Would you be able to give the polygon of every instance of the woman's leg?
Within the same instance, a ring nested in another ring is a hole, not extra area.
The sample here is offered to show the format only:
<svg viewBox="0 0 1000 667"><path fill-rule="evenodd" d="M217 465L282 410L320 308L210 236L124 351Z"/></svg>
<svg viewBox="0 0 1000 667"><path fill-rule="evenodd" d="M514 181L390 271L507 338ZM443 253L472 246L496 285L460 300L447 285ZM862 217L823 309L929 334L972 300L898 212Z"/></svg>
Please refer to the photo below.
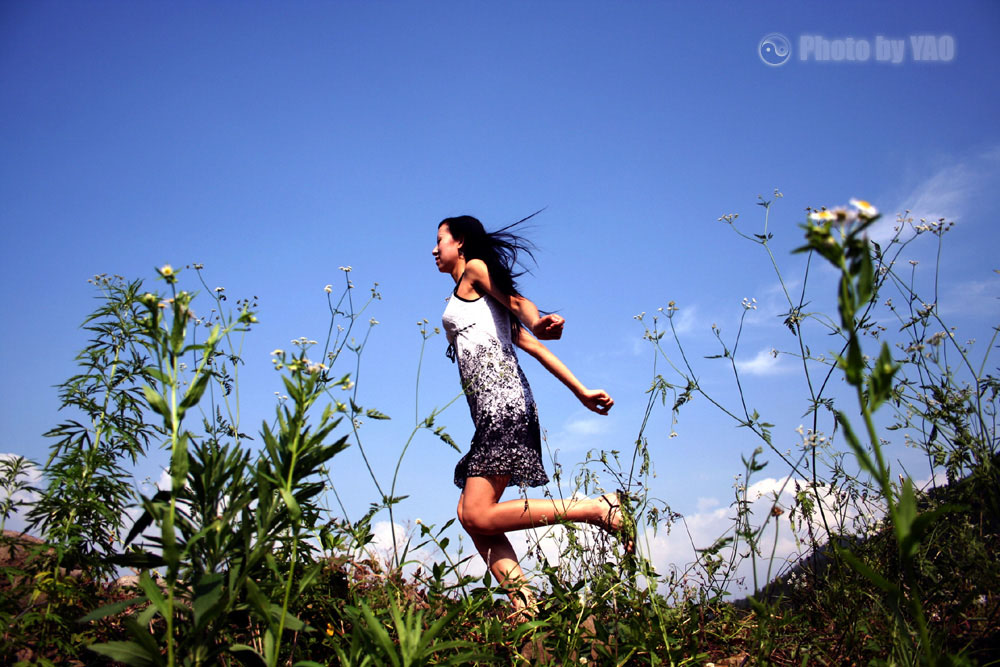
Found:
<svg viewBox="0 0 1000 667"><path fill-rule="evenodd" d="M500 497L506 487L508 477L469 477L459 501L458 513L460 522L471 535L496 536L510 531L554 525L560 521L582 522L600 526L610 531L620 530L622 517L615 494L608 494L600 498L566 499L522 499L499 502Z"/></svg>
<svg viewBox="0 0 1000 667"><path fill-rule="evenodd" d="M523 584L523 573L518 563L516 554L510 542L504 534L488 535L476 531L469 526L465 509L465 502L468 494L475 496L482 494L487 496L493 504L497 503L507 484L507 477L481 478L468 478L458 505L458 518L469 534L492 574L500 585L511 590L518 590ZM470 487L470 483L476 480Z"/></svg>
<svg viewBox="0 0 1000 667"><path fill-rule="evenodd" d="M458 517L498 583L509 592L515 608L522 609L532 604L532 599L512 545L505 535L506 531L548 526L562 520L585 522L597 525L611 531L618 531L623 523L616 494L610 494L594 499L553 500L549 499L520 499L499 503L509 478L502 476L498 477L468 477L458 504Z"/></svg>

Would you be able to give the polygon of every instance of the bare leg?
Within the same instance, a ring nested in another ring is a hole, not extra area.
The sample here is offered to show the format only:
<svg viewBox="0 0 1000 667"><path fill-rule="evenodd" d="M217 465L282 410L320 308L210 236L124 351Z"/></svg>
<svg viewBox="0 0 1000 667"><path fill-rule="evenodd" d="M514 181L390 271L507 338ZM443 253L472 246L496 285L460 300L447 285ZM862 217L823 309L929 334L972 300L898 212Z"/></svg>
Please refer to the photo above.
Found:
<svg viewBox="0 0 1000 667"><path fill-rule="evenodd" d="M499 584L507 590L516 609L524 609L532 604L532 596L528 589L514 549L504 532L552 525L561 520L584 522L600 526L608 531L618 531L622 525L622 517L615 494L593 499L554 500L550 499L523 499L499 502L508 482L508 476L498 477L468 477L457 508L459 520L472 538L476 547Z"/></svg>
<svg viewBox="0 0 1000 667"><path fill-rule="evenodd" d="M592 499L522 499L499 502L500 497L506 487L508 477L469 477L460 499L458 510L459 520L470 534L488 535L501 535L506 532L553 525L563 520L597 525L611 531L620 530L622 519L614 494Z"/></svg>

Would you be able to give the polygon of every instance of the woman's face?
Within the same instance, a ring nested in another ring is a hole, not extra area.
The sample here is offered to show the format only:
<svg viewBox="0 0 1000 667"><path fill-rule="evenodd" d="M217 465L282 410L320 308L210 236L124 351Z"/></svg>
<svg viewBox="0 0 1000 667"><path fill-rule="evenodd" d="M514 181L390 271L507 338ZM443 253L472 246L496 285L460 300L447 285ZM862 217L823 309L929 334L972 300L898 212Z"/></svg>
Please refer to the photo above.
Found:
<svg viewBox="0 0 1000 667"><path fill-rule="evenodd" d="M451 273L459 260L461 244L452 237L450 230L447 224L443 224L439 226L437 234L437 243L432 252L437 266L440 272L447 273Z"/></svg>

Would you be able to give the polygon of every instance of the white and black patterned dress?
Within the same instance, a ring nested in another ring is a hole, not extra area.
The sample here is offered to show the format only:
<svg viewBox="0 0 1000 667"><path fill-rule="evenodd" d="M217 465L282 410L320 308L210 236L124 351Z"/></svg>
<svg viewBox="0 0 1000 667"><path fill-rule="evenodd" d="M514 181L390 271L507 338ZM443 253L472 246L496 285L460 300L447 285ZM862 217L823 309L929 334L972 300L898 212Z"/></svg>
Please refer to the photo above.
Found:
<svg viewBox="0 0 1000 667"><path fill-rule="evenodd" d="M539 425L536 407L531 390L518 362L511 336L511 314L488 294L473 300L464 299L453 293L443 314L443 326L450 344L449 353L458 363L460 375L475 427L470 450L457 464L453 482L462 489L468 476L510 476L508 486L532 487L546 484L549 480L542 463Z"/></svg>

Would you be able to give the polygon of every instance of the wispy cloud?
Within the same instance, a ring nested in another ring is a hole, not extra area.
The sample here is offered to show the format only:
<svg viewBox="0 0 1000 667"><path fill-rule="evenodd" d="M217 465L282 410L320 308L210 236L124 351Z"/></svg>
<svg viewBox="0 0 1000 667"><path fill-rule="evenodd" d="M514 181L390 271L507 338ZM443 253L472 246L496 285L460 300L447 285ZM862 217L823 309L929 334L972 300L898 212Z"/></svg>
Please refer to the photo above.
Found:
<svg viewBox="0 0 1000 667"><path fill-rule="evenodd" d="M921 219L936 220L943 218L950 221L959 221L970 209L973 199L978 196L986 183L995 182L1000 168L1000 146L994 146L976 154L944 164L928 175L887 207L883 207L883 217L872 231L871 237L878 242L887 241L895 235L896 214L907 211L916 222Z"/></svg>
<svg viewBox="0 0 1000 667"><path fill-rule="evenodd" d="M672 317L672 321L668 321L666 316L663 312L645 313L644 322L651 333L653 329L653 317L657 319L656 326L657 332L665 332L659 343L664 345L672 344L673 338L671 331L671 322L677 336L681 337L706 326L700 316L698 304L680 304L674 312ZM632 340L631 351L633 355L637 356L649 353L651 349L650 342L640 335L636 335ZM665 311L667 306L663 305Z"/></svg>
<svg viewBox="0 0 1000 667"><path fill-rule="evenodd" d="M952 316L976 313L979 318L995 317L1000 314L1000 276L993 275L994 279L990 280L968 281L957 283L946 288L946 292L939 305L939 312L943 315Z"/></svg>
<svg viewBox="0 0 1000 667"><path fill-rule="evenodd" d="M699 321L699 307L695 304L690 304L679 308L673 315L673 325L678 335L689 333L697 328ZM665 326L669 327L669 323Z"/></svg>
<svg viewBox="0 0 1000 667"><path fill-rule="evenodd" d="M773 348L768 347L760 350L752 359L743 361L737 360L735 363L738 370L742 373L750 375L765 376L779 375L790 372L794 369L783 362L775 353Z"/></svg>
<svg viewBox="0 0 1000 667"><path fill-rule="evenodd" d="M603 420L599 417L583 417L583 418L572 420L566 424L565 430L569 434L575 436L592 436L604 434L608 431L608 424L607 419Z"/></svg>

